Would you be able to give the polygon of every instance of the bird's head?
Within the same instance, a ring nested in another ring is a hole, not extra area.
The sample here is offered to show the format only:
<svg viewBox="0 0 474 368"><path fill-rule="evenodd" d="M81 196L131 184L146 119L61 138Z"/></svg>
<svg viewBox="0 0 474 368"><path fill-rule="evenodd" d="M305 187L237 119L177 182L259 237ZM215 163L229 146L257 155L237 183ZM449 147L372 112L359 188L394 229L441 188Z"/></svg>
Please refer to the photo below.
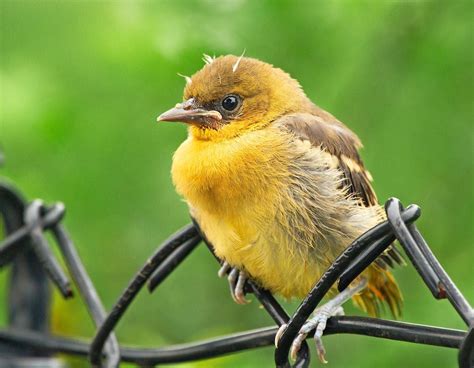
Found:
<svg viewBox="0 0 474 368"><path fill-rule="evenodd" d="M311 108L312 104L306 96L298 82L282 70L274 67L267 63L251 58L229 55L216 58L205 57L206 65L191 77L186 77L186 83L183 102L179 103L173 108L165 112L158 117L158 121L177 121L186 123L191 126L191 134L199 139L220 140L234 137L251 130L261 129L282 115L294 112L300 112Z"/></svg>

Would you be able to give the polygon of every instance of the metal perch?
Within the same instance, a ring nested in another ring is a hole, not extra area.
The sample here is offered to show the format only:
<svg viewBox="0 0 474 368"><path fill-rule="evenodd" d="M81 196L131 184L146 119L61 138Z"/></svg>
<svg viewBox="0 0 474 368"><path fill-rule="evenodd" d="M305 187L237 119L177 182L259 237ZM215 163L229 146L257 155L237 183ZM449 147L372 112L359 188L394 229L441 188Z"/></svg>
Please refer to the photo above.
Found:
<svg viewBox="0 0 474 368"><path fill-rule="evenodd" d="M211 244L207 241L194 221L167 239L144 264L132 279L117 300L111 311L107 314L68 234L60 222L66 210L61 202L47 207L37 200L27 204L11 186L0 184L0 210L5 226L6 237L0 244L0 267L12 264L8 298L9 324L7 329L0 330L0 356L8 357L13 362L16 357L48 357L57 353L88 357L94 367L118 367L120 362L130 362L141 366L192 361L272 345L278 326L272 326L187 344L155 348L132 348L119 345L113 331L146 282L151 293L177 268L202 240L213 254ZM393 197L386 202L387 220L371 229L354 241L333 263L298 307L291 317L269 292L248 280L245 291L253 293L277 325L288 324L274 355L276 367L308 367L310 360L308 345L304 344L294 364L289 364L288 353L292 342L300 328L331 287L337 283L339 290L343 290L396 239L400 242L407 256L435 298L447 298L468 327L465 331L364 317L335 316L329 320L325 335L345 333L458 349L459 368L474 367L474 311L434 256L415 224L421 213L419 206L411 205L405 208ZM45 231L51 231L70 274L97 328L95 335L90 342L50 335L49 330L50 284L54 284L65 298L73 296L70 283L44 236ZM28 290L34 290L33 295L24 291L28 284Z"/></svg>

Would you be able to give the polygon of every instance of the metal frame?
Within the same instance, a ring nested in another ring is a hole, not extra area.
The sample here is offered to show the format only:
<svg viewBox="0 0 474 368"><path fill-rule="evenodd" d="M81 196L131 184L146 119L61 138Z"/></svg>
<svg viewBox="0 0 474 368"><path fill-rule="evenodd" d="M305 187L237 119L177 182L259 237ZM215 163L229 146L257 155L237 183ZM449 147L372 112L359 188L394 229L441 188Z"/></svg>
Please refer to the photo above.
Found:
<svg viewBox="0 0 474 368"><path fill-rule="evenodd" d="M38 199L28 204L12 187L0 183L0 210L5 226L6 237L0 244L0 268L12 263L9 297L9 328L0 330L0 356L16 356L47 357L59 353L88 357L93 367L117 367L121 361L135 363L141 366L192 361L272 345L278 327L272 326L194 343L156 348L132 348L119 345L113 331L138 293L148 281L149 291L155 290L166 278L196 247L203 240L213 254L211 245L201 232L195 221L181 229L162 244L144 264L120 296L111 311L107 314L68 234L60 222L66 209L61 202L47 207ZM308 345L304 343L293 366L288 360L288 353L292 342L300 328L331 287L337 282L339 290L343 289L383 252L394 239L398 239L408 257L436 299L447 298L467 325L467 331L457 330L363 317L331 317L324 335L346 333L459 349L458 363L461 368L474 367L474 311L436 259L414 223L421 214L420 208L413 204L405 209L397 199L391 198L385 205L388 220L371 229L353 242L334 262L316 284L291 317L268 291L249 281L245 290L253 293L276 323L288 325L282 336L274 357L276 367L308 367L310 360ZM97 328L91 343L48 334L48 316L50 295L48 278L66 299L73 296L69 280L54 256L44 236L45 231L52 232L70 274ZM35 282L35 296L28 295L22 286ZM21 326L18 321L28 321Z"/></svg>

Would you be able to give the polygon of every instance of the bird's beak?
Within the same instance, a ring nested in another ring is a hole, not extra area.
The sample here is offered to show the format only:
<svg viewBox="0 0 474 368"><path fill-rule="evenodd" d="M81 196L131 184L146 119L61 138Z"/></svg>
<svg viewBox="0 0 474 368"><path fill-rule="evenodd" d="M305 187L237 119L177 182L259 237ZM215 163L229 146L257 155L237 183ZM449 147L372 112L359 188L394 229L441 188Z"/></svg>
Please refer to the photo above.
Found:
<svg viewBox="0 0 474 368"><path fill-rule="evenodd" d="M190 124L214 126L222 121L222 115L218 111L212 110L208 110L195 106L195 103L193 99L190 99L182 103L177 104L175 107L161 114L157 119L158 122L162 121L173 122L182 122Z"/></svg>

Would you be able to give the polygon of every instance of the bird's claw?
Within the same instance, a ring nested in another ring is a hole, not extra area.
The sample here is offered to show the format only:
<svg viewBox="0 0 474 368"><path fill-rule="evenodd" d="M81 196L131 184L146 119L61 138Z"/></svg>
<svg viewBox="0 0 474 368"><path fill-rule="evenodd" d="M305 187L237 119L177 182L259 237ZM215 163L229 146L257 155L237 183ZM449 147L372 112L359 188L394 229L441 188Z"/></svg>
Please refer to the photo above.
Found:
<svg viewBox="0 0 474 368"><path fill-rule="evenodd" d="M292 360L296 360L298 351L300 350L303 342L311 331L315 328L314 338L318 357L321 363L325 364L328 362L325 358L326 353L322 339L323 334L327 324L327 320L332 316L337 315L343 315L344 313L342 306L338 306L335 308L328 308L324 306L316 310L313 317L307 321L305 323L301 328L298 334L293 341L290 350L290 356ZM280 326L280 327L275 336L275 346L278 347L278 343L288 325L284 324Z"/></svg>
<svg viewBox="0 0 474 368"><path fill-rule="evenodd" d="M304 340L306 339L307 335L306 333L299 333L293 341L292 346L291 344L290 355L291 358L294 362L297 358L297 354L301 348L301 346Z"/></svg>
<svg viewBox="0 0 474 368"><path fill-rule="evenodd" d="M274 343L276 348L278 348L279 341L280 339L287 327L287 324L282 324L278 330L275 336Z"/></svg>
<svg viewBox="0 0 474 368"><path fill-rule="evenodd" d="M245 272L241 271L236 268L232 268L227 262L224 262L218 272L218 277L224 277L228 273L227 279L229 283L230 291L232 298L237 304L246 304L251 301L245 298L245 285L248 278Z"/></svg>
<svg viewBox="0 0 474 368"><path fill-rule="evenodd" d="M231 268L230 264L227 262L223 262L221 266L218 271L218 277L222 278L227 275L227 274Z"/></svg>

